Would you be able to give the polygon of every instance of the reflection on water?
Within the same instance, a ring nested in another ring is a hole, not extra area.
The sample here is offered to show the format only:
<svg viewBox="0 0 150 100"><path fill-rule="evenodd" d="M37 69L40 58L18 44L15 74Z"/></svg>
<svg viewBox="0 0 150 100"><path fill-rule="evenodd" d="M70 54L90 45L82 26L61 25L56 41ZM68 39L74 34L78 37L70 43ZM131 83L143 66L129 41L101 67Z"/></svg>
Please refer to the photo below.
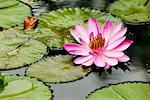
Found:
<svg viewBox="0 0 150 100"><path fill-rule="evenodd" d="M20 0L23 2L31 6L33 15L36 16L40 15L41 13L49 11L49 3L45 2L47 1L39 0Z"/></svg>
<svg viewBox="0 0 150 100"><path fill-rule="evenodd" d="M67 7L86 7L95 9L104 10L106 9L106 0L58 0L51 6L54 6L50 8L55 9Z"/></svg>
<svg viewBox="0 0 150 100"><path fill-rule="evenodd" d="M135 25L133 26L129 25L128 28L131 33L135 35L136 38L135 39L134 45L130 47L132 48L129 49L129 54L134 57L138 57L142 63L143 63L146 68L148 73L147 73L150 80L150 25L137 25L139 26Z"/></svg>
<svg viewBox="0 0 150 100"><path fill-rule="evenodd" d="M37 16L41 13L43 12L47 12L49 9L49 11L51 10L55 10L61 8L76 7L87 7L93 9L97 9L103 11L107 10L106 9L106 5L107 1L106 3L107 0L55 0L55 2L53 1L52 3L51 0L20 0L28 4L32 7L33 15Z"/></svg>

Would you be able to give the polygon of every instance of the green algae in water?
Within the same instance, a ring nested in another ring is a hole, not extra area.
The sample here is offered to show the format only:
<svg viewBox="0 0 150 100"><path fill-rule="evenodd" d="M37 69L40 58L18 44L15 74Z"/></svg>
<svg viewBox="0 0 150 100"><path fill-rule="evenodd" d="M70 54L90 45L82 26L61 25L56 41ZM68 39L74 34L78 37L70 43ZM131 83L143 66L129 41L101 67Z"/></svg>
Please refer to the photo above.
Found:
<svg viewBox="0 0 150 100"><path fill-rule="evenodd" d="M34 77L45 82L50 82L54 83L63 82L67 82L79 79L80 78L84 77L91 71L88 69L83 69L82 66L74 66L74 64L72 62L72 56L66 55L60 55L53 57L49 57L36 63L35 63L28 67L27 71L26 72L27 75L33 77Z"/></svg>
<svg viewBox="0 0 150 100"><path fill-rule="evenodd" d="M111 86L100 89L98 89L90 94L87 99L88 100L149 100L150 96L150 84L148 83L122 83L124 84L112 85Z"/></svg>
<svg viewBox="0 0 150 100"><path fill-rule="evenodd" d="M0 100L11 100L9 99L14 100L51 100L52 95L51 92L50 92L48 87L43 84L43 83L36 80L36 79L23 76L9 75L1 75L4 76L4 82L6 82L9 84L5 86L4 89L0 94Z"/></svg>
<svg viewBox="0 0 150 100"><path fill-rule="evenodd" d="M115 15L125 21L130 22L150 22L150 3L148 3L145 7L144 5L146 1L147 0L119 0L117 1L116 1L110 5L110 12L114 15Z"/></svg>
<svg viewBox="0 0 150 100"><path fill-rule="evenodd" d="M39 34L40 34L44 36L45 35L43 34L45 30L49 35L51 38L49 39L45 37L42 38L42 36L40 39L45 41L46 44L51 48L62 48L64 43L72 42L76 42L72 36L70 35L69 30L69 29L74 28L76 24L80 23L84 25L87 24L87 21L90 17L95 18L99 21L100 21L100 24L103 24L106 20L110 19L113 23L120 19L115 18L109 14L104 14L106 13L101 12L98 10L91 10L87 8L66 8L62 9L59 9L55 11L49 11L51 12L41 14L38 18L39 19L39 23L38 27L39 31L38 30ZM55 38L51 37L51 35L54 35Z"/></svg>
<svg viewBox="0 0 150 100"><path fill-rule="evenodd" d="M27 38L14 38L10 39L1 39L0 42L0 69L10 69L22 67L22 66L30 64L35 62L41 59L46 52L47 48L42 42L35 40L30 40L32 39L28 40Z"/></svg>
<svg viewBox="0 0 150 100"><path fill-rule="evenodd" d="M23 23L24 20L26 16L30 16L31 14L31 12L30 7L22 3L17 0L0 0L0 27L4 29L9 28L13 26L20 25L22 23Z"/></svg>

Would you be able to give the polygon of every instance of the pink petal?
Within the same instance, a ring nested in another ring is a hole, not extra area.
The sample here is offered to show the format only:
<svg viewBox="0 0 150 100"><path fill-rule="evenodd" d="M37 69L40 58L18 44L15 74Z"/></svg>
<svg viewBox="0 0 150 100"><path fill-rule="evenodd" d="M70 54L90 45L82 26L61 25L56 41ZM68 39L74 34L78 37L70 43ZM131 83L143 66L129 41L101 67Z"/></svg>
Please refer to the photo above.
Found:
<svg viewBox="0 0 150 100"><path fill-rule="evenodd" d="M124 36L127 30L127 28L123 28L113 36L110 38L110 42L112 42Z"/></svg>
<svg viewBox="0 0 150 100"><path fill-rule="evenodd" d="M75 64L81 64L87 61L93 57L94 56L89 55L88 56L84 56L76 58L74 61Z"/></svg>
<svg viewBox="0 0 150 100"><path fill-rule="evenodd" d="M93 31L94 37L96 37L99 32L99 23L95 20L97 19L91 18L89 18L87 28L88 28L88 32L89 36Z"/></svg>
<svg viewBox="0 0 150 100"><path fill-rule="evenodd" d="M93 52L89 46L85 41L80 38L79 37L80 44L81 42L82 47L90 52Z"/></svg>
<svg viewBox="0 0 150 100"><path fill-rule="evenodd" d="M110 65L108 64L106 64L104 68L106 69L106 70L110 68Z"/></svg>
<svg viewBox="0 0 150 100"><path fill-rule="evenodd" d="M84 50L84 49L81 45L77 44L69 43L70 44L65 44L63 45L64 49L68 51L75 50Z"/></svg>
<svg viewBox="0 0 150 100"><path fill-rule="evenodd" d="M71 34L75 39L77 41L80 43L79 38L82 38L79 33L75 30L74 29L70 29L70 32Z"/></svg>
<svg viewBox="0 0 150 100"><path fill-rule="evenodd" d="M77 24L75 28L75 30L83 37L81 38L85 40L85 42L89 43L89 39L86 28L80 24Z"/></svg>
<svg viewBox="0 0 150 100"><path fill-rule="evenodd" d="M108 46L104 49L106 50L110 50L118 46L120 43L124 41L126 37L124 37L126 36L122 37L108 44Z"/></svg>
<svg viewBox="0 0 150 100"><path fill-rule="evenodd" d="M111 23L108 19L108 21L106 21L103 27L103 32L102 36L105 38L105 42L107 42L109 38L111 29Z"/></svg>
<svg viewBox="0 0 150 100"><path fill-rule="evenodd" d="M105 56L103 57L106 63L112 66L114 66L118 64L118 60L114 58L110 58Z"/></svg>
<svg viewBox="0 0 150 100"><path fill-rule="evenodd" d="M126 62L130 60L130 58L126 55L123 56L116 59L120 62Z"/></svg>
<svg viewBox="0 0 150 100"><path fill-rule="evenodd" d="M114 50L110 50L108 51L104 51L103 54L104 55L108 57L120 57L124 55L124 53L120 51Z"/></svg>
<svg viewBox="0 0 150 100"><path fill-rule="evenodd" d="M87 49L86 46L81 45L77 44L69 43L71 44L64 44L64 49L68 51L70 54L81 55L89 55L89 52L91 52L91 49L88 47Z"/></svg>
<svg viewBox="0 0 150 100"><path fill-rule="evenodd" d="M93 64L95 57L93 56L92 58L83 63L82 64L82 65L87 66L91 66Z"/></svg>
<svg viewBox="0 0 150 100"><path fill-rule="evenodd" d="M120 21L116 22L113 26L112 24L111 30L112 30L110 35L113 36L115 34L121 29L122 23L123 22Z"/></svg>
<svg viewBox="0 0 150 100"><path fill-rule="evenodd" d="M120 44L120 45L115 48L115 50L122 51L126 50L133 42L132 40L126 40L124 41Z"/></svg>
<svg viewBox="0 0 150 100"><path fill-rule="evenodd" d="M84 56L89 55L89 51L85 50L72 50L68 51L70 54L79 55L86 55Z"/></svg>
<svg viewBox="0 0 150 100"><path fill-rule="evenodd" d="M94 64L98 67L104 67L105 65L105 61L102 56L103 55L97 55L94 61Z"/></svg>

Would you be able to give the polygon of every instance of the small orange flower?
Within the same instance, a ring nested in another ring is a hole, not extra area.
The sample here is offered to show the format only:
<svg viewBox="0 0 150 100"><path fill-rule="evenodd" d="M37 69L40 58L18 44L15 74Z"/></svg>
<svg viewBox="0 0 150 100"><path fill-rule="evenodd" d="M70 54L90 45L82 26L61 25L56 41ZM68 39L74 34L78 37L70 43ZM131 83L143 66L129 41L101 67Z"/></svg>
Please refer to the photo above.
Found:
<svg viewBox="0 0 150 100"><path fill-rule="evenodd" d="M26 30L35 29L37 27L38 21L35 17L29 16L25 18L24 23L24 29Z"/></svg>

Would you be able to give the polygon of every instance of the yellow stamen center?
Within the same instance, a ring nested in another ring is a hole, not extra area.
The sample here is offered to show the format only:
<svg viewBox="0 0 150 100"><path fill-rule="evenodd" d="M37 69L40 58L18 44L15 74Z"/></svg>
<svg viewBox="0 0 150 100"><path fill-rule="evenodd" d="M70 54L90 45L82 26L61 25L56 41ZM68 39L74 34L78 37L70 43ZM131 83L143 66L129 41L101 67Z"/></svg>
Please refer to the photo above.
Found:
<svg viewBox="0 0 150 100"><path fill-rule="evenodd" d="M104 47L105 39L104 39L100 36L98 37L97 37L90 39L90 44L89 45L92 50L97 53L99 48L103 48Z"/></svg>

